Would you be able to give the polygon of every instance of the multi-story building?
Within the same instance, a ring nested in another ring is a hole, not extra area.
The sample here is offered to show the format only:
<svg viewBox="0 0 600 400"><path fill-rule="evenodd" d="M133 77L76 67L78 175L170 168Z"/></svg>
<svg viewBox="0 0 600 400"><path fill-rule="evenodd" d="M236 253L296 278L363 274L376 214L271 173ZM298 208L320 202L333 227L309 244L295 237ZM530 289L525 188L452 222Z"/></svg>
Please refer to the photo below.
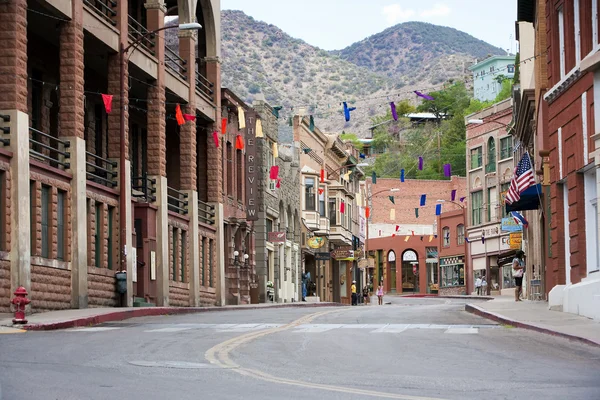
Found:
<svg viewBox="0 0 600 400"><path fill-rule="evenodd" d="M465 239L465 233L466 205L458 202L449 203L449 208L455 208L443 213L438 217L437 230L437 236L439 264L439 289L438 293L441 295L459 295L471 293L473 285L468 279L468 245Z"/></svg>
<svg viewBox="0 0 600 400"><path fill-rule="evenodd" d="M346 146L337 135L329 135L322 132L310 122L309 118L296 116L293 120L294 140L300 144L302 151L300 158L302 180L301 187L302 220L305 231L302 252L304 271L310 273L311 281L308 286L308 294L311 299L315 297L322 301L350 302L350 287L354 271L354 260L353 225L358 219L353 214L358 212L355 200L358 187L356 181L361 173L359 168L351 159L351 154L346 151Z"/></svg>
<svg viewBox="0 0 600 400"><path fill-rule="evenodd" d="M506 56L494 55L469 67L469 69L472 73L474 89L474 98L481 101L493 101L497 97L501 90L502 84L501 76L512 79L515 71L515 56Z"/></svg>
<svg viewBox="0 0 600 400"><path fill-rule="evenodd" d="M221 125L220 51L220 1L199 0L191 9L173 1L152 0L147 2L70 0L60 2L40 0L11 0L0 4L1 47L0 58L0 92L0 199L0 311L8 311L10 294L21 284L31 293L33 311L136 304L178 305L223 304L225 297L223 270L223 224L221 151L215 147L211 133ZM203 26L197 35L192 31L179 30L179 52L165 45L164 35L150 33L163 29L166 15L179 15L182 23L198 22ZM120 299L115 290L115 271L126 270L127 292ZM189 115L185 121L179 110Z"/></svg>
<svg viewBox="0 0 600 400"><path fill-rule="evenodd" d="M545 237L548 241L547 247L546 290L550 290L548 303L569 312L593 318L600 318L598 296L600 292L599 213L598 201L600 184L600 108L594 103L600 96L600 44L598 14L598 3L573 0L546 1L544 8L534 8L538 14L537 19L531 12L520 14L519 21L531 22L545 18L548 90L543 94L543 100L547 103L546 124L543 128L543 155L549 154L549 191L545 196L544 209L547 217ZM532 10L526 2L519 2L519 8ZM543 33L543 26L537 25L537 32Z"/></svg>
<svg viewBox="0 0 600 400"><path fill-rule="evenodd" d="M405 180L377 178L376 183L372 183L372 177L366 180L367 192L365 205L369 208L369 216L366 229L368 233L367 242L368 255L373 261L369 266L368 282L376 288L379 282L383 281L384 290L394 293L437 293L439 285L439 259L440 237L438 233L438 217L436 217L436 206L440 205L443 213L462 206L466 192L466 179L454 176L449 180ZM425 204L421 206L421 196L425 194Z"/></svg>
<svg viewBox="0 0 600 400"><path fill-rule="evenodd" d="M229 90L224 88L222 92L222 121L226 121L226 130L220 134L223 178L222 183L223 225L225 260L225 272L226 304L250 304L250 283L254 281L254 234L254 219L248 215L248 198L251 194L246 192L258 190L258 185L249 185L247 181L247 173L249 165L248 156L256 154L257 145L256 132L257 117L256 112ZM240 118L244 118L241 124Z"/></svg>
<svg viewBox="0 0 600 400"><path fill-rule="evenodd" d="M499 266L498 259L511 250L510 238L511 234L502 230L502 219L507 217L507 212L504 206L506 193L513 175L513 137L507 132L512 116L512 99L508 99L464 118L467 125L466 140L467 154L468 220L467 237L472 264L468 269L467 281L474 282L477 276L487 274L488 285L493 294L514 287L511 268Z"/></svg>
<svg viewBox="0 0 600 400"><path fill-rule="evenodd" d="M293 302L302 300L302 270L300 262L300 234L301 230L300 213L300 192L298 188L301 187L299 162L300 158L299 147L294 143L278 143L278 121L273 109L262 97L254 101L253 106L262 122L264 139L257 140L257 159L259 171L257 197L256 246L256 270L260 302ZM271 179L270 172L273 166L278 167L277 178ZM272 283L272 288L268 286L268 282Z"/></svg>

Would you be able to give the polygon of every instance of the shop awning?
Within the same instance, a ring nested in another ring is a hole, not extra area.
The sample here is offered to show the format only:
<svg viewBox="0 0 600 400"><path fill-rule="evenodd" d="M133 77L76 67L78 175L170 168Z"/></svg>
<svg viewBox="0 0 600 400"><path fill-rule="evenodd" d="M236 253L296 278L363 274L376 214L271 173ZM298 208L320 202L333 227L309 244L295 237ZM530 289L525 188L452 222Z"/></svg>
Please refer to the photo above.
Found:
<svg viewBox="0 0 600 400"><path fill-rule="evenodd" d="M505 204L506 212L509 213L512 211L537 210L540 206L540 201L542 194L541 188L541 184L537 184L527 189L521 194L520 199L516 202L512 204Z"/></svg>

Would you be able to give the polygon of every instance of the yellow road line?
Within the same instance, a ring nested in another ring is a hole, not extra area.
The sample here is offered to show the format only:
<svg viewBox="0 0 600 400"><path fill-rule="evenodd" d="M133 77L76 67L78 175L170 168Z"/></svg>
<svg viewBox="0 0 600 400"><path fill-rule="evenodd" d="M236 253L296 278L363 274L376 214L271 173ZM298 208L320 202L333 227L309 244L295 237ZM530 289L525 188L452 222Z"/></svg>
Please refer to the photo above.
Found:
<svg viewBox="0 0 600 400"><path fill-rule="evenodd" d="M222 368L230 369L242 375L268 382L321 390L369 396L373 397L406 400L444 400L439 398L423 397L390 393L331 385L307 382L279 377L254 369L246 368L242 367L230 358L230 353L237 348L254 340L265 336L284 331L309 322L321 316L340 311L350 310L350 308L343 308L310 314L285 325L256 332L253 332L230 339L214 346L206 351L205 357L209 362Z"/></svg>
<svg viewBox="0 0 600 400"><path fill-rule="evenodd" d="M16 328L4 327L0 327L0 334L6 334L23 333L28 332L25 330Z"/></svg>

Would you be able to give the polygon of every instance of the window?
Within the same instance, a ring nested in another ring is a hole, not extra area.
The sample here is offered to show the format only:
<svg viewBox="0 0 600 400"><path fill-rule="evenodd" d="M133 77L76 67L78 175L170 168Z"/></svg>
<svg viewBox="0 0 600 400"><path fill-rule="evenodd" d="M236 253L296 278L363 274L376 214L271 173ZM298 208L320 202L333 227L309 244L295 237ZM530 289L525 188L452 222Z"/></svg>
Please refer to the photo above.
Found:
<svg viewBox="0 0 600 400"><path fill-rule="evenodd" d="M41 195L41 256L45 258L49 258L49 251L50 217L49 209L50 205L51 197L51 187L42 184Z"/></svg>
<svg viewBox="0 0 600 400"><path fill-rule="evenodd" d="M599 270L600 253L598 243L598 202L596 188L596 171L593 169L584 174L585 215L586 247L587 252L586 256L587 260L586 264L588 274Z"/></svg>
<svg viewBox="0 0 600 400"><path fill-rule="evenodd" d="M478 168L482 166L482 147L477 147L479 148L471 149L471 169L475 169Z"/></svg>
<svg viewBox="0 0 600 400"><path fill-rule="evenodd" d="M201 263L202 261L201 270L201 285L204 286L208 286L206 283L206 266L208 259L207 261L206 246L206 241L209 239L203 238L201 240Z"/></svg>
<svg viewBox="0 0 600 400"><path fill-rule="evenodd" d="M315 178L309 177L305 177L305 211L316 211L315 204Z"/></svg>
<svg viewBox="0 0 600 400"><path fill-rule="evenodd" d="M236 172L237 194L237 198L239 202L243 202L243 187L244 183L243 162L243 155L241 150L236 150L236 166L237 174Z"/></svg>
<svg viewBox="0 0 600 400"><path fill-rule="evenodd" d="M114 234L113 230L114 222L115 207L109 206L108 208L107 221L108 233L107 237L108 255L107 253L108 261L108 269L113 269L114 259Z"/></svg>
<svg viewBox="0 0 600 400"><path fill-rule="evenodd" d="M177 268L177 228L173 227L172 230L172 242L171 246L172 262L172 280L174 281L176 280Z"/></svg>
<svg viewBox="0 0 600 400"><path fill-rule="evenodd" d="M101 227L103 226L102 221L102 204L97 202L95 204L95 233L94 237L95 241L95 268L102 268L101 262L102 258L101 256L103 247L102 242Z"/></svg>
<svg viewBox="0 0 600 400"><path fill-rule="evenodd" d="M598 4L596 0L592 0L592 10L591 14L592 18L592 48L595 49L598 47Z"/></svg>
<svg viewBox="0 0 600 400"><path fill-rule="evenodd" d="M507 218L508 214L506 210L505 201L507 192L510 187L510 183L504 183L502 184L501 185L501 191L500 202L501 214L502 218Z"/></svg>
<svg viewBox="0 0 600 400"><path fill-rule="evenodd" d="M264 143L268 144L269 148L267 156L267 170L270 171L271 167L275 165L276 165L275 159L274 156L272 149L273 149L273 142L269 140L268 140ZM271 190L275 190L276 188L276 181L274 180L269 180L269 189Z"/></svg>
<svg viewBox="0 0 600 400"><path fill-rule="evenodd" d="M337 203L335 198L329 198L329 211L330 225L333 226L337 224L337 206L336 208Z"/></svg>
<svg viewBox="0 0 600 400"><path fill-rule="evenodd" d="M459 264L441 265L441 279L442 287L457 287L464 286L464 264L460 263ZM442 264L446 261L450 261L446 259L442 259Z"/></svg>
<svg viewBox="0 0 600 400"><path fill-rule="evenodd" d="M57 194L57 260L64 260L65 246L65 230L64 226L65 214L65 202L66 192L59 190Z"/></svg>
<svg viewBox="0 0 600 400"><path fill-rule="evenodd" d="M209 246L208 250L209 254L209 262L208 266L209 270L209 287L213 287L213 258L213 254L214 240L210 238L209 242Z"/></svg>
<svg viewBox="0 0 600 400"><path fill-rule="evenodd" d="M442 230L443 247L449 247L450 245L450 231L449 227L444 227Z"/></svg>
<svg viewBox="0 0 600 400"><path fill-rule="evenodd" d="M30 201L30 255L36 255L36 237L35 233L37 228L36 217L36 209L35 205L36 191L35 181L30 181L30 191L29 195Z"/></svg>
<svg viewBox="0 0 600 400"><path fill-rule="evenodd" d="M513 143L511 135L506 137L500 139L500 157L502 160L505 159L512 157L513 149Z"/></svg>
<svg viewBox="0 0 600 400"><path fill-rule="evenodd" d="M507 65L507 72L510 73L514 73L515 71L515 65L513 64L509 64L511 65Z"/></svg>
<svg viewBox="0 0 600 400"><path fill-rule="evenodd" d="M227 142L226 148L227 154L227 167L226 165L227 171L227 195L232 196L234 189L234 181L235 177L234 172L234 157L233 146L231 142Z"/></svg>
<svg viewBox="0 0 600 400"><path fill-rule="evenodd" d="M5 174L3 171L0 171L0 227L6 227L6 205L7 193L4 192L5 188L5 182L4 184ZM2 251L6 250L5 229L0 229L0 250Z"/></svg>
<svg viewBox="0 0 600 400"><path fill-rule="evenodd" d="M492 188L488 188L487 193L487 221L489 222L496 221L498 214L497 210L498 206L498 199L496 186Z"/></svg>
<svg viewBox="0 0 600 400"><path fill-rule="evenodd" d="M496 153L495 142L494 138L490 137L488 140L487 149L487 158L486 173L491 173L496 171Z"/></svg>
<svg viewBox="0 0 600 400"><path fill-rule="evenodd" d="M345 211L347 215L347 229L350 230L352 229L352 202L350 201L346 201L345 210Z"/></svg>
<svg viewBox="0 0 600 400"><path fill-rule="evenodd" d="M185 282L185 266L186 260L185 251L187 246L186 245L186 234L187 232L182 230L181 235L181 250L180 271L180 280L181 282Z"/></svg>
<svg viewBox="0 0 600 400"><path fill-rule="evenodd" d="M483 191L479 191L471 194L472 219L472 225L479 225L482 223L482 219L481 212L482 214L483 195Z"/></svg>
<svg viewBox="0 0 600 400"><path fill-rule="evenodd" d="M574 14L574 29L575 51L575 62L578 64L581 60L581 39L580 16L580 0L574 0L573 8ZM596 0L591 0L594 1Z"/></svg>
<svg viewBox="0 0 600 400"><path fill-rule="evenodd" d="M319 194L319 212L321 217L324 218L326 217L326 207L325 194L325 190L322 186L319 191L323 191Z"/></svg>
<svg viewBox="0 0 600 400"><path fill-rule="evenodd" d="M457 227L457 244L459 245L463 245L465 242L465 228L463 224L459 224Z"/></svg>
<svg viewBox="0 0 600 400"><path fill-rule="evenodd" d="M562 7L558 11L558 22L559 44L559 66L560 78L563 79L566 73L565 66L565 41L564 18L564 13Z"/></svg>

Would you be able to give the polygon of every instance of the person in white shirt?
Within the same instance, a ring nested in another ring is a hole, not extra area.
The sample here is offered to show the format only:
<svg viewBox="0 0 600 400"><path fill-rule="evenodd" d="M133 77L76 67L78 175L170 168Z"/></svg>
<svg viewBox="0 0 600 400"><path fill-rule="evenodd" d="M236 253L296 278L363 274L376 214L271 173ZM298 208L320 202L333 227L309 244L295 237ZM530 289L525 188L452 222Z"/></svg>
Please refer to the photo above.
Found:
<svg viewBox="0 0 600 400"><path fill-rule="evenodd" d="M515 280L515 287L516 285L515 294L515 302L521 301L520 297L522 293L522 285L524 269L525 264L523 258L525 253L521 250L516 251L516 256L513 260L512 268L513 270L513 276Z"/></svg>
<svg viewBox="0 0 600 400"><path fill-rule="evenodd" d="M481 295L481 289L482 281L481 276L478 276L478 277L475 282L475 286L477 295Z"/></svg>

